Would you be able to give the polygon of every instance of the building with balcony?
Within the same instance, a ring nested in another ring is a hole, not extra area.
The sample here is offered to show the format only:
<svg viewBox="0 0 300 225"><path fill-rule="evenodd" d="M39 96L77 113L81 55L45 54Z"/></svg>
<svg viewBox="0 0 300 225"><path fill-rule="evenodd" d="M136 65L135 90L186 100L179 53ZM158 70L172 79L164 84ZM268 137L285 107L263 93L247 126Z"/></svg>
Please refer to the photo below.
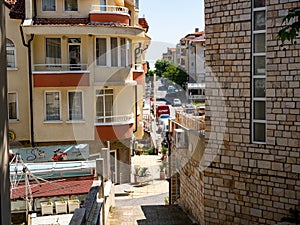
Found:
<svg viewBox="0 0 300 225"><path fill-rule="evenodd" d="M176 61L176 48L167 48L167 52L165 53L163 53L162 58L163 59L168 60L174 63L175 65Z"/></svg>
<svg viewBox="0 0 300 225"><path fill-rule="evenodd" d="M137 139L142 137L143 129L141 124L142 114L144 75L146 71L145 51L150 43L150 39L147 35L148 25L145 18L139 18L138 1L124 0L126 1L101 0L96 6L94 1L66 0L13 0L6 1L7 53L8 83L9 123L11 147L57 145L84 143L89 145L90 154L99 154L101 147L110 147L113 164L112 180L117 183L130 182L131 139L134 133Z"/></svg>
<svg viewBox="0 0 300 225"><path fill-rule="evenodd" d="M181 38L175 49L171 48L168 48L166 53L163 53L162 58L167 59L171 61L175 64L179 66L187 72L188 76L187 81L187 94L189 102L205 102L205 35L204 31L200 31L197 27L194 33L187 34L185 37Z"/></svg>
<svg viewBox="0 0 300 225"><path fill-rule="evenodd" d="M207 0L205 4L205 30L206 66L205 83L206 87L205 128L205 148L199 160L195 161L193 157L193 144L179 142L178 150L182 155L176 158L177 170L173 171L171 179L176 181L171 188L171 192L176 194L175 202L184 206L197 220L201 224L278 224L283 221L299 224L298 218L300 195L300 157L299 144L300 126L299 122L300 106L299 71L300 45L286 41L283 46L277 36L279 30L283 28L282 20L288 14L288 10L300 7L300 2L295 0L281 1L249 0L231 0L227 1ZM172 133L172 151L177 142L176 137L183 136L187 133L181 122L181 127L175 129Z"/></svg>
<svg viewBox="0 0 300 225"><path fill-rule="evenodd" d="M187 69L189 77L188 78L188 82L187 87L188 97L191 102L204 102L205 100L205 36L204 32L199 36L197 36L189 41L188 48L188 69Z"/></svg>

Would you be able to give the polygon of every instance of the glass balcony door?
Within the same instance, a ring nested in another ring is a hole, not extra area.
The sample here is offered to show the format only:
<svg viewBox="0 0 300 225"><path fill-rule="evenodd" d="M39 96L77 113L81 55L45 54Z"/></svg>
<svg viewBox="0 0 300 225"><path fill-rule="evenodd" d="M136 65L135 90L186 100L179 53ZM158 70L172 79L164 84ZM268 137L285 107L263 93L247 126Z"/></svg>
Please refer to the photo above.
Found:
<svg viewBox="0 0 300 225"><path fill-rule="evenodd" d="M101 90L97 90L96 93L96 112L97 122L104 123L114 122L112 121L113 111L113 90L111 89L103 89Z"/></svg>
<svg viewBox="0 0 300 225"><path fill-rule="evenodd" d="M81 42L80 38L69 38L68 41L68 47L70 70L80 70L81 68Z"/></svg>

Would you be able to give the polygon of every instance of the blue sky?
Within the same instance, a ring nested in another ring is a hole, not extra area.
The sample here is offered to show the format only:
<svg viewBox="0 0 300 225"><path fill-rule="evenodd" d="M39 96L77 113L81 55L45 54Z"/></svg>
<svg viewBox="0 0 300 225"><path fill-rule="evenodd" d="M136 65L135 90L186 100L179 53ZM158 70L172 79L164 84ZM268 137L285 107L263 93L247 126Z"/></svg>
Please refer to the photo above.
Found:
<svg viewBox="0 0 300 225"><path fill-rule="evenodd" d="M199 28L199 30L204 30L204 0L140 0L140 8L139 17L145 16L149 25L149 29L148 34L152 39L151 44L147 52L146 59L149 60L156 60L161 58L164 51L165 53L168 47L174 47L179 41L183 37L187 34L194 32L195 28Z"/></svg>

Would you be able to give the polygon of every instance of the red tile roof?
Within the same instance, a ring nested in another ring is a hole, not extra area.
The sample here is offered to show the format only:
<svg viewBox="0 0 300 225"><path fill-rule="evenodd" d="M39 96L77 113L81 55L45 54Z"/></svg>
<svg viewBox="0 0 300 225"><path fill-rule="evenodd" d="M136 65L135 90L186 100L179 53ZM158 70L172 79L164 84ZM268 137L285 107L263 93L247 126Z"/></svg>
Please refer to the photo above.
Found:
<svg viewBox="0 0 300 225"><path fill-rule="evenodd" d="M6 0L4 1L7 7L11 8L12 6L13 5L14 5L17 0Z"/></svg>
<svg viewBox="0 0 300 225"><path fill-rule="evenodd" d="M36 18L34 22L36 24L41 25L58 24L88 24L88 18Z"/></svg>
<svg viewBox="0 0 300 225"><path fill-rule="evenodd" d="M139 22L138 20L139 26L140 24L142 28L146 29L146 33L148 31L149 27L149 26L146 19L144 18L139 18Z"/></svg>
<svg viewBox="0 0 300 225"><path fill-rule="evenodd" d="M48 197L68 195L75 195L88 193L90 189L95 178L94 176L87 176L85 177L68 178L64 178L57 180L49 180L46 182L42 181L39 186L35 181L30 181L30 185L33 196L33 198L37 198ZM11 199L24 199L26 191L24 184L22 184L11 190Z"/></svg>
<svg viewBox="0 0 300 225"><path fill-rule="evenodd" d="M10 13L9 14L12 19L23 19L25 16L25 0L5 0L6 6L10 9Z"/></svg>

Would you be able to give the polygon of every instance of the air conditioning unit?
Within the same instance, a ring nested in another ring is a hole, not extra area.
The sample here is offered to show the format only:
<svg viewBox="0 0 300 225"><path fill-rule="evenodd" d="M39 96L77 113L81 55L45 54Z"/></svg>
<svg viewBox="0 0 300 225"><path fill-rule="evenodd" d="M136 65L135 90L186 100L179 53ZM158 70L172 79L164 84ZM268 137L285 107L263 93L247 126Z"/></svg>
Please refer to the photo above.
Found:
<svg viewBox="0 0 300 225"><path fill-rule="evenodd" d="M185 130L181 129L174 129L175 143L176 148L187 148L188 144L188 140L187 133Z"/></svg>

